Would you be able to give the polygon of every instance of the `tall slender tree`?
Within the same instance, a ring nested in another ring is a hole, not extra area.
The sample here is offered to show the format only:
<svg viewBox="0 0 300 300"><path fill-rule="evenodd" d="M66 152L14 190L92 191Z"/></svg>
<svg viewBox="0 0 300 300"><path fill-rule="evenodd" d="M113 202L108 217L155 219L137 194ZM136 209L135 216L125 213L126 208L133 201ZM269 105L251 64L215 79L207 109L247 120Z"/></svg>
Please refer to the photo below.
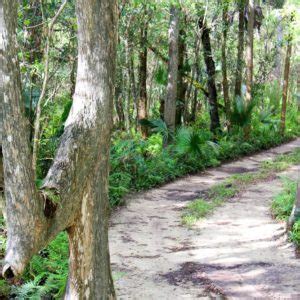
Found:
<svg viewBox="0 0 300 300"><path fill-rule="evenodd" d="M235 88L234 92L235 96L241 96L241 88L243 76L243 66L244 60L243 62L244 44L244 33L245 27L244 29L245 24L244 19L245 4L245 0L238 0L238 14L239 18L238 31L238 42L237 61L235 77Z"/></svg>
<svg viewBox="0 0 300 300"><path fill-rule="evenodd" d="M3 137L2 141L7 219L8 237L3 273L5 277L12 277L21 274L32 256L45 246L62 230L66 230L69 237L70 253L69 276L65 299L114 299L115 295L111 273L108 246L108 167L112 118L112 107L116 40L117 6L115 0L77 0L78 44L78 66L76 86L72 108L65 125L64 132L52 166L49 171L40 190L36 190L31 162L32 153L30 148L28 128L21 97L21 84L17 56L16 30L17 18L17 1L1 0L0 7L2 23L0 40L5 42L1 45L1 71L5 79L3 89Z"/></svg>
<svg viewBox="0 0 300 300"><path fill-rule="evenodd" d="M186 17L185 13L181 10L180 13L179 26L179 30L178 53L178 77L177 92L176 115L176 125L181 125L184 111L186 95L187 87L186 83L184 79L185 67L186 44Z"/></svg>
<svg viewBox="0 0 300 300"><path fill-rule="evenodd" d="M246 55L246 64L247 68L246 73L246 99L248 103L252 100L252 95L253 73L253 51L254 29L255 7L255 0L248 0L247 15L248 16L247 21L247 34Z"/></svg>
<svg viewBox="0 0 300 300"><path fill-rule="evenodd" d="M138 112L138 121L148 118L147 101L147 71L148 49L147 45L148 33L148 26L149 20L148 20L146 4L144 6L144 17L142 21L142 25L140 31L140 41L139 64L139 89ZM140 124L140 130L144 138L148 137L147 136L147 127Z"/></svg>
<svg viewBox="0 0 300 300"><path fill-rule="evenodd" d="M208 90L208 99L210 111L210 118L211 120L210 129L215 135L220 128L220 123L218 107L217 92L215 81L216 72L215 67L215 63L213 59L210 38L210 30L207 26L206 22L203 15L201 15L198 21L199 28L202 30L201 40L202 40L203 51L203 55L206 66L206 70L208 78L207 82Z"/></svg>
<svg viewBox="0 0 300 300"><path fill-rule="evenodd" d="M281 120L281 130L282 134L284 134L286 121L286 111L288 95L289 82L290 68L290 63L292 52L292 35L290 32L287 37L287 44L285 61L284 68L283 88L282 95L282 99ZM290 19L290 23L293 23L294 19L294 15L293 12Z"/></svg>
<svg viewBox="0 0 300 300"><path fill-rule="evenodd" d="M228 18L228 12L229 4L228 0L224 0L226 1L222 1L222 54L222 79L223 93L225 108L226 117L228 122L230 121L230 105L229 92L229 88L227 74L227 54L226 50L227 46L227 39L229 23Z"/></svg>
<svg viewBox="0 0 300 300"><path fill-rule="evenodd" d="M177 96L177 88L178 66L178 49L179 27L179 9L175 5L171 5L170 10L169 40L169 50L168 73L167 96L166 96L164 112L164 119L171 132L175 131L176 102Z"/></svg>

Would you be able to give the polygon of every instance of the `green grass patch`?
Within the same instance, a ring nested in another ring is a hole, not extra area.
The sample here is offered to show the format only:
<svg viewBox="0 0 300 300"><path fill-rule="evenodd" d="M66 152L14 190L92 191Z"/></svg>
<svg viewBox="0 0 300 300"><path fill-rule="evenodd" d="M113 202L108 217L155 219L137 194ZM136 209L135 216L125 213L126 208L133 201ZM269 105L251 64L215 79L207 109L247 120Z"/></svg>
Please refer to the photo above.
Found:
<svg viewBox="0 0 300 300"><path fill-rule="evenodd" d="M290 232L290 240L295 243L297 247L300 247L300 220L298 220L298 222L297 220L293 226L292 230Z"/></svg>
<svg viewBox="0 0 300 300"><path fill-rule="evenodd" d="M297 186L296 182L288 178L284 177L282 178L283 186L283 191L274 197L271 208L272 212L277 219L280 220L287 220L289 217L291 213L295 200L296 196L296 192Z"/></svg>
<svg viewBox="0 0 300 300"><path fill-rule="evenodd" d="M199 199L192 202L188 205L184 214L182 217L182 223L188 226L192 225L197 221L203 218L207 215L212 212L217 205L217 203L213 202L209 202L203 199Z"/></svg>
<svg viewBox="0 0 300 300"><path fill-rule="evenodd" d="M300 149L298 149L293 152L285 155L280 155L271 161L266 161L261 164L261 168L259 171L240 174L236 174L231 176L223 182L212 186L204 199L198 199L190 203L186 208L182 216L182 223L190 227L198 221L214 211L215 208L221 205L227 200L233 198L250 185L260 181L264 181L277 173L285 170L291 166L291 165L300 163ZM288 217L292 209L295 197L296 189L296 184L286 179L284 182L284 191L276 197L272 205L272 211L277 218L284 219ZM300 236L300 224L299 226L299 238Z"/></svg>
<svg viewBox="0 0 300 300"><path fill-rule="evenodd" d="M282 178L283 186L283 190L279 194L274 197L271 208L272 212L276 218L276 219L280 220L287 221L292 211L294 204L296 200L297 190L297 182L288 178ZM300 245L300 220L297 220L294 224L289 233L289 237L292 242L299 247Z"/></svg>

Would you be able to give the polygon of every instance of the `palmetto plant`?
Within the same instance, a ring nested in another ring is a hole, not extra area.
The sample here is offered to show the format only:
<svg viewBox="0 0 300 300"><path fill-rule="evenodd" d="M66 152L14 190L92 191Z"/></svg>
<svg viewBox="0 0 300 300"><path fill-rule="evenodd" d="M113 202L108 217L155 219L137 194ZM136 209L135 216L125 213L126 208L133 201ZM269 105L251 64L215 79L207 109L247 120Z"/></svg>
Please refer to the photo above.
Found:
<svg viewBox="0 0 300 300"><path fill-rule="evenodd" d="M237 96L234 102L233 103L233 109L231 113L231 123L240 127L243 128L249 125L250 126L252 113L256 104L255 100L252 100L252 101L248 103L243 97Z"/></svg>
<svg viewBox="0 0 300 300"><path fill-rule="evenodd" d="M181 154L204 155L206 151L213 151L217 152L218 146L214 142L210 141L211 133L206 131L202 132L196 129L188 127L181 127L176 131L175 142L175 148L178 153Z"/></svg>
<svg viewBox="0 0 300 300"><path fill-rule="evenodd" d="M160 133L162 136L164 141L166 141L172 139L172 133L169 129L166 123L161 119L154 119L150 120L146 119L143 119L138 122L143 126L145 126L151 129L151 132L156 133Z"/></svg>

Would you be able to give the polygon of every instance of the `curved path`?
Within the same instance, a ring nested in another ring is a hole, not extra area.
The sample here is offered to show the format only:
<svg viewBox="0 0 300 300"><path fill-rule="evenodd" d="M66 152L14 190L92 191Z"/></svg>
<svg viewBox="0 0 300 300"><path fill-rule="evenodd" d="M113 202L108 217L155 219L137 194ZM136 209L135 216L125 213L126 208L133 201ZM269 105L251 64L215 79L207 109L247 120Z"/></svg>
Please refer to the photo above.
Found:
<svg viewBox="0 0 300 300"><path fill-rule="evenodd" d="M276 179L251 186L239 196L216 209L214 213L205 220L198 223L192 230L181 225L182 208L193 199L201 197L201 194L213 185L236 173L252 172L258 169L262 161L274 158L277 154L287 153L300 146L300 138L290 143L271 150L211 169L194 176L189 176L159 188L135 195L127 200L127 205L114 213L111 219L110 238L111 259L118 299L137 299L141 300L152 299L210 299L215 296L219 299L300 299L300 262L296 259L293 246L286 241L284 224L274 221L270 214L270 203L273 197L281 188L280 180ZM288 176L297 178L300 166L294 166L285 172Z"/></svg>

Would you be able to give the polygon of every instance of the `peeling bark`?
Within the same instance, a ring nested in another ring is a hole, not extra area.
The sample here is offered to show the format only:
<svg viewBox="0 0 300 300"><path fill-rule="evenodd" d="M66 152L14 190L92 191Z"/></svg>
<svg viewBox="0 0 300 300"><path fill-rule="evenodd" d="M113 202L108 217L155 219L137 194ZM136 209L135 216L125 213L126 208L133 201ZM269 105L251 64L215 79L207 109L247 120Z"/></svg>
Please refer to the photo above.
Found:
<svg viewBox="0 0 300 300"><path fill-rule="evenodd" d="M2 38L5 42L3 54L5 54L3 67L4 89L3 122L4 129L3 146L5 190L7 209L8 242L5 259L4 276L13 276L21 274L32 256L45 246L61 231L67 229L70 241L70 272L66 299L114 299L115 295L111 276L108 247L107 231L108 223L108 167L111 129L112 123L112 107L115 63L117 1L105 0L77 0L78 44L78 66L76 86L72 107L53 164L46 177L41 192L36 191L29 142L28 127L22 105L20 75L18 68L15 27L16 29L17 1L3 0L0 4L0 10L4 9L4 25L1 29Z"/></svg>

